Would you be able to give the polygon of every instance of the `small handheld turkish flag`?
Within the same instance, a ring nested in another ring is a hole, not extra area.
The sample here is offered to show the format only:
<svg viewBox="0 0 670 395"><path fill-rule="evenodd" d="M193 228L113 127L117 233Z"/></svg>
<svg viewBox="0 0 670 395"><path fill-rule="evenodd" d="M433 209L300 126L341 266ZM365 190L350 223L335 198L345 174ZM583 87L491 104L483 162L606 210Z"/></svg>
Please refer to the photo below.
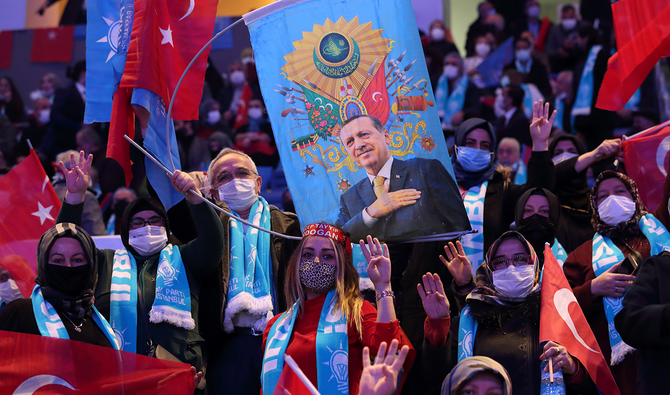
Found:
<svg viewBox="0 0 670 395"><path fill-rule="evenodd" d="M35 152L31 150L31 154L7 174L0 179L0 199L3 203L3 210L0 210L0 264L11 272L13 266L17 272L24 273L25 269L20 268L20 261L27 262L33 271L30 275L19 275L28 279L28 288L27 296L18 280L14 278L25 297L29 297L35 275L36 261L36 245L43 233L54 225L61 204Z"/></svg>
<svg viewBox="0 0 670 395"><path fill-rule="evenodd" d="M616 395L620 394L617 386L588 323L576 299L562 270L548 245L546 245L544 255L545 259L541 295L540 341L554 341L565 347L570 354L578 359L584 366L601 393L605 394Z"/></svg>

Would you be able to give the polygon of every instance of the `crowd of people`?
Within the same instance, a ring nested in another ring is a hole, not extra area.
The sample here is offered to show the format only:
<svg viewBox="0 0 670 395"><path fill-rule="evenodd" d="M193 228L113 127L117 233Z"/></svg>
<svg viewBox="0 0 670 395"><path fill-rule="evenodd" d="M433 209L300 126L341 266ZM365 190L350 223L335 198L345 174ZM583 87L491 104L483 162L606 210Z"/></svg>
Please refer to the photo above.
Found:
<svg viewBox="0 0 670 395"><path fill-rule="evenodd" d="M0 330L63 338L191 364L196 393L273 394L290 356L322 394L540 394L549 364L562 373L565 394L599 394L586 366L558 341L539 342L540 303L546 243L561 266L622 395L668 393L670 386L663 377L670 334L670 296L662 285L670 258L670 179L665 180L661 205L647 209L633 180L626 175L621 138L661 123L662 82L653 71L621 111L609 112L594 107L609 57L616 47L609 8L588 0L561 7L557 22L544 17L538 0L512 2L492 0L478 4L478 17L469 28L464 52L459 52L446 25L438 20L421 39L437 108L450 151L456 186L474 233L457 240L386 245L375 238L354 239L342 228L326 223L300 224L284 183L280 200L267 198L259 168L282 168L261 93L250 47L221 74L209 59L198 121L175 121L182 170L171 175L172 186L186 198L166 212L144 175L143 160L134 160L132 186L126 189L121 165L104 157L109 124L84 124L87 67L82 60L67 71L71 82L62 87L57 75L46 73L25 102L10 77L0 77L0 176L24 159L34 147L62 204L56 223L38 242L36 285L29 298L23 299L16 282L20 276L0 266ZM491 85L479 67L510 38L515 56L503 67L500 80ZM378 119L365 115L344 124L340 136L386 132ZM359 290L359 274L352 262L352 243L360 243L374 290ZM119 234L124 248L116 250L97 249L91 236ZM222 209L252 224L247 225L218 212L188 191L194 189ZM301 393L296 377L281 381L287 393ZM173 273L177 281L165 281L166 272Z"/></svg>

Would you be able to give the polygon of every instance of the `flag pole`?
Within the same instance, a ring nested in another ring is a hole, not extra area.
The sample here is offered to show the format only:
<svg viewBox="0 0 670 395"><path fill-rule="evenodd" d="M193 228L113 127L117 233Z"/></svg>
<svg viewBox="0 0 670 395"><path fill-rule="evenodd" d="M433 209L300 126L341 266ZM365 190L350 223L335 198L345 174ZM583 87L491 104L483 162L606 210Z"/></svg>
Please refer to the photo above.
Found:
<svg viewBox="0 0 670 395"><path fill-rule="evenodd" d="M167 150L170 163L172 169L176 169L172 158L170 146L170 126L171 114L175 97L182 82L186 74L204 50L211 45L211 43L217 39L229 30L243 21L243 17L239 19L219 32L206 43L193 58L187 66L180 78L171 97L167 114L166 129L166 134Z"/></svg>
<svg viewBox="0 0 670 395"><path fill-rule="evenodd" d="M231 213L224 210L220 207L210 201L192 188L188 192L202 200L216 210L246 225L279 237L294 240L301 240L301 237L286 235L266 229L262 228ZM124 134L124 138L128 141L150 159L158 166L164 170L170 176L174 173L166 167L156 158L150 153L140 146L128 136Z"/></svg>
<svg viewBox="0 0 670 395"><path fill-rule="evenodd" d="M298 377L304 385L305 385L312 395L320 395L320 394L314 385L299 367L295 361L290 356L285 354L284 360L294 372Z"/></svg>

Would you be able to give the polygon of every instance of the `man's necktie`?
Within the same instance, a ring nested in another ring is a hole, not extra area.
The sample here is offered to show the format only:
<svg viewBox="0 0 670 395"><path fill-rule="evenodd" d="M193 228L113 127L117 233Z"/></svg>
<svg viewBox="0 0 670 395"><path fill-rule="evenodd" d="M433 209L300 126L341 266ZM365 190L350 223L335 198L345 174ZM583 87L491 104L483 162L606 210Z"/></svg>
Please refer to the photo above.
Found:
<svg viewBox="0 0 670 395"><path fill-rule="evenodd" d="M383 193L384 189L384 182L386 178L382 176L378 176L374 178L373 183L373 187L376 197L378 197Z"/></svg>

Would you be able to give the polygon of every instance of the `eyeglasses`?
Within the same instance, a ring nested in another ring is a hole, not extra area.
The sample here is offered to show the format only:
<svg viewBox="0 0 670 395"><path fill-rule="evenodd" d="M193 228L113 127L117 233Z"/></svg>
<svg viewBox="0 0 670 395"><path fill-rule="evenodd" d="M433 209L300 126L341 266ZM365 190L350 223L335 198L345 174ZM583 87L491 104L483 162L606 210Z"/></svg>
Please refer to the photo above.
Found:
<svg viewBox="0 0 670 395"><path fill-rule="evenodd" d="M256 173L248 169L244 168L237 168L234 173L226 172L225 171L220 173L216 180L221 185L226 184L230 182L234 179L252 179L257 177Z"/></svg>
<svg viewBox="0 0 670 395"><path fill-rule="evenodd" d="M499 257L492 260L489 265L492 270L504 270L512 264L515 266L522 266L530 264L530 255L526 254L516 254L510 259L506 257Z"/></svg>
<svg viewBox="0 0 670 395"><path fill-rule="evenodd" d="M154 226L165 226L165 220L158 216L153 216L145 220L142 218L135 218L130 221L129 225L131 229L137 229L143 227L147 225Z"/></svg>

